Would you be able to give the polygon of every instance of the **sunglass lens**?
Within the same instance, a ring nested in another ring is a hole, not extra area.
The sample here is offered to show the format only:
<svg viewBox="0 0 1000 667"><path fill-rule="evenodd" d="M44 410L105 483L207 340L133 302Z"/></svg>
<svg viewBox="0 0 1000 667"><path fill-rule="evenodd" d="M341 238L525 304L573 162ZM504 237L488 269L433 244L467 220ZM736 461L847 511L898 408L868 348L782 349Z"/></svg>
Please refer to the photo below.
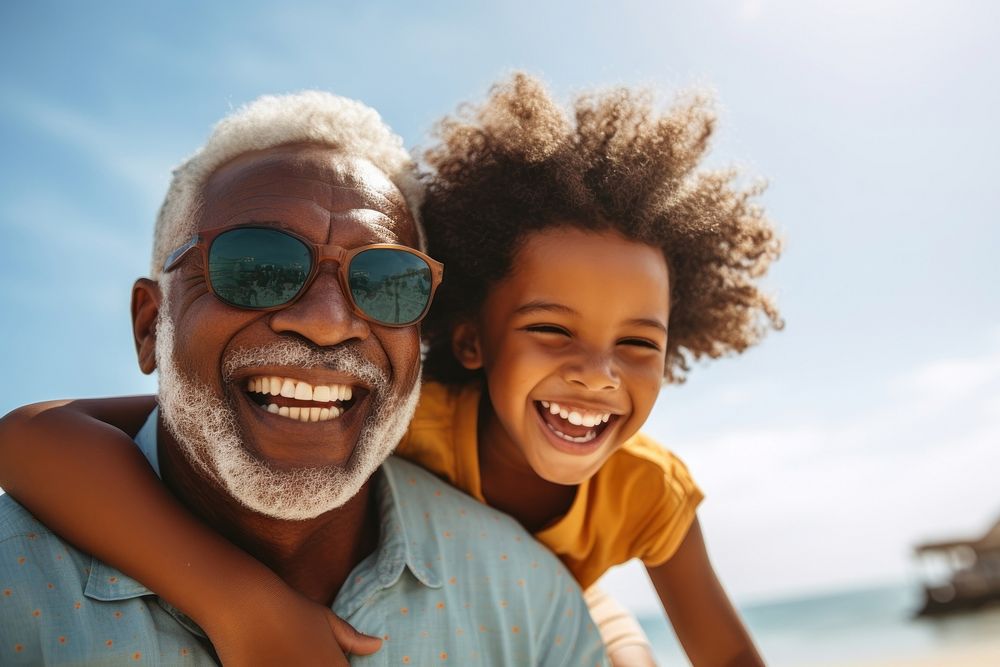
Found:
<svg viewBox="0 0 1000 667"><path fill-rule="evenodd" d="M301 289L310 270L311 256L309 248L299 240L278 230L255 228L241 228L225 232L214 240L209 251L209 274L214 293L224 301L243 308L267 308L284 304L292 300Z"/></svg>
<svg viewBox="0 0 1000 667"><path fill-rule="evenodd" d="M416 321L426 309L431 293L431 272L427 263L417 255L405 251L388 248L376 248L361 252L353 258L349 267L349 285L354 301L363 312L376 321L393 325L405 325Z"/></svg>

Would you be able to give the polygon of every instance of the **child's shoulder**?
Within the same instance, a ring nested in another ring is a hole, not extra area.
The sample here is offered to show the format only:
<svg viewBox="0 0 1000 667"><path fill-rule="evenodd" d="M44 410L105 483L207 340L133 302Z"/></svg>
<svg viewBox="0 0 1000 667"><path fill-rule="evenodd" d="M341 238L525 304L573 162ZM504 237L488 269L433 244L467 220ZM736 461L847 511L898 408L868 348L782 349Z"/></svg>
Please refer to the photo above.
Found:
<svg viewBox="0 0 1000 667"><path fill-rule="evenodd" d="M657 468L668 472L678 467L686 470L686 466L676 454L650 436L640 432L628 439L609 459L608 463L614 461L620 465Z"/></svg>
<svg viewBox="0 0 1000 667"><path fill-rule="evenodd" d="M682 497L686 496L701 495L686 465L677 455L651 437L643 433L638 433L626 441L615 453L610 456L598 474L605 482L620 485L629 481L637 482L639 488L645 488L647 492L661 489Z"/></svg>
<svg viewBox="0 0 1000 667"><path fill-rule="evenodd" d="M469 394L475 392L478 401L478 386L466 385L448 385L433 381L424 381L421 387L420 398L410 427L432 427L452 422L460 410L469 402Z"/></svg>
<svg viewBox="0 0 1000 667"><path fill-rule="evenodd" d="M579 495L568 515L557 524L537 535L541 540L560 555L585 587L597 580L609 567L637 558L649 565L660 565L675 552L695 517L696 508L704 497L680 459L653 439L643 434L638 434L628 440L606 460L604 464L586 484L585 493Z"/></svg>

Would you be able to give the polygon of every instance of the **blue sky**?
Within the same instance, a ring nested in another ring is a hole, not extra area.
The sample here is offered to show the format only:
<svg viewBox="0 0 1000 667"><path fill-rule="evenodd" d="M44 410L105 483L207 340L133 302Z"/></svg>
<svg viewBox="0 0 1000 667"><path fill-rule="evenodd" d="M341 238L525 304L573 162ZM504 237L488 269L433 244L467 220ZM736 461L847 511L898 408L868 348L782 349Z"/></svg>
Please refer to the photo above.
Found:
<svg viewBox="0 0 1000 667"><path fill-rule="evenodd" d="M3 382L0 411L47 398L153 391L154 383L136 370L127 305L131 282L147 272L152 224L173 165L195 150L221 115L261 94L317 87L362 100L379 110L410 146L426 145L432 122L464 101L482 99L490 83L516 67L543 76L561 96L589 87L614 84L649 85L664 95L693 84L715 88L722 117L711 163L740 164L771 182L763 200L787 240L787 251L770 277L788 327L742 357L697 367L684 387L665 389L648 429L684 456L708 494L701 516L716 565L739 600L746 600L908 576L911 542L983 529L1000 511L995 472L1000 466L1000 318L996 168L1000 98L1000 8L988 2L708 0L700 3L626 2L382 3L294 3L280 9L268 3L88 3L4 2L0 10L0 293ZM614 579L639 609L648 602L633 568Z"/></svg>

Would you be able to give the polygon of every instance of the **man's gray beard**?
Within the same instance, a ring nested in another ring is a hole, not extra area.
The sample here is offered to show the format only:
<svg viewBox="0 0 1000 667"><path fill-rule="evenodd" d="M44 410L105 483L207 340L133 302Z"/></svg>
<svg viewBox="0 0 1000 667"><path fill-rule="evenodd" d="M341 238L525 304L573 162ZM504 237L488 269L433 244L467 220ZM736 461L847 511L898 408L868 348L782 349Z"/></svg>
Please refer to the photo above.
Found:
<svg viewBox="0 0 1000 667"><path fill-rule="evenodd" d="M370 385L372 408L361 429L354 452L343 467L336 466L275 470L250 454L243 445L235 407L216 396L211 388L183 375L174 361L175 328L163 305L158 323L155 350L159 379L158 403L166 425L190 462L221 486L236 500L251 510L276 519L289 520L309 519L341 506L355 495L401 440L416 408L420 387L419 373L413 388L403 396L391 396L391 386L384 372L352 349L344 348L331 351L320 351L298 341L287 340L263 347L237 350L223 360L223 381L228 382L236 371L243 367L272 365L289 367L331 369L356 377Z"/></svg>

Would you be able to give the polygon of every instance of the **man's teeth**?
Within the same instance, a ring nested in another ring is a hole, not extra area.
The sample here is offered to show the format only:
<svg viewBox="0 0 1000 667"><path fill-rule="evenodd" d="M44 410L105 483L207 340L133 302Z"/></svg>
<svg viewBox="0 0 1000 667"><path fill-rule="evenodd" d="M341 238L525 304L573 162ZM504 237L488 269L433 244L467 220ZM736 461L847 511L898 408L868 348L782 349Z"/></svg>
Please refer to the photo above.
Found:
<svg viewBox="0 0 1000 667"><path fill-rule="evenodd" d="M556 415L574 425L582 425L588 427L592 427L609 421L611 413L602 413L587 411L582 409L565 407L553 402L541 401L542 406L548 410L552 415Z"/></svg>
<svg viewBox="0 0 1000 667"><path fill-rule="evenodd" d="M292 419L307 422L325 421L334 419L340 416L344 412L340 408L333 406L329 408L309 407L293 407L281 406L271 403L266 406L267 412Z"/></svg>
<svg viewBox="0 0 1000 667"><path fill-rule="evenodd" d="M254 393L284 397L298 400L331 403L338 401L346 401L352 399L352 388L347 385L312 385L304 381L273 376L258 376L247 379L247 390ZM269 413L305 422L315 422L335 419L345 412L342 407L334 405L327 407L287 407L265 402L264 407Z"/></svg>
<svg viewBox="0 0 1000 667"><path fill-rule="evenodd" d="M247 391L263 394L278 395L299 400L309 400L320 402L346 401L352 399L352 388L348 385L320 385L314 386L304 381L270 376L266 377L250 377L247 382Z"/></svg>

